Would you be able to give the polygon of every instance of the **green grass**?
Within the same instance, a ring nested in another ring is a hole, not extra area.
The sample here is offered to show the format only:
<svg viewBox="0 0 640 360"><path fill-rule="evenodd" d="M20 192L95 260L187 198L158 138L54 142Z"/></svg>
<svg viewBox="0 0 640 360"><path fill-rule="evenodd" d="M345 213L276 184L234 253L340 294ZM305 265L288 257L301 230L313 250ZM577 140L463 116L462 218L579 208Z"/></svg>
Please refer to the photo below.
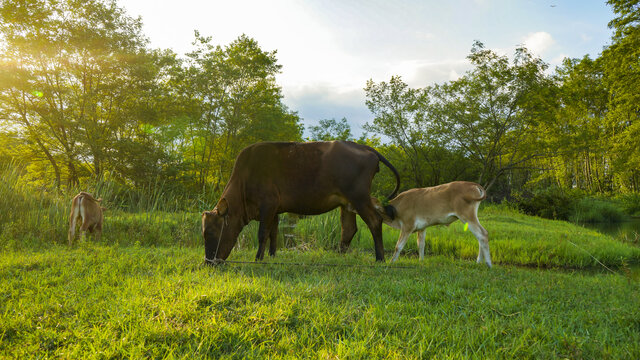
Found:
<svg viewBox="0 0 640 360"><path fill-rule="evenodd" d="M179 247L108 246L85 243L73 249L54 245L46 251L9 251L0 255L0 357L17 358L281 358L563 358L638 358L640 354L639 282L631 278L604 272L590 273L540 270L503 266L488 269L484 266L435 255L422 263L404 258L397 264L408 269L374 263L369 251L355 250L345 256L329 251L284 251L265 265L235 264L214 267L202 266L202 249ZM367 267L324 267L269 265L271 261L371 265ZM252 249L233 252L235 260L251 260L254 254Z"/></svg>

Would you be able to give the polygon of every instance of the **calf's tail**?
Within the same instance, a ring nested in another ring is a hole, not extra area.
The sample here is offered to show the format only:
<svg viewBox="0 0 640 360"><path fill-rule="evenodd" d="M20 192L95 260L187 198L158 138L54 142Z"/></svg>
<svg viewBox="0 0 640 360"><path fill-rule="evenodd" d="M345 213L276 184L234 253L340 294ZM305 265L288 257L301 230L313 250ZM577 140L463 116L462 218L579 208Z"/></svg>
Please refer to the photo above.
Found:
<svg viewBox="0 0 640 360"><path fill-rule="evenodd" d="M486 199L487 194L485 189L480 185L479 184L475 184L475 188L477 191L477 193L467 195L469 196L468 201L481 201L485 199Z"/></svg>
<svg viewBox="0 0 640 360"><path fill-rule="evenodd" d="M392 220L394 220L397 215L397 211L395 207L391 205L385 205L384 208L386 215Z"/></svg>

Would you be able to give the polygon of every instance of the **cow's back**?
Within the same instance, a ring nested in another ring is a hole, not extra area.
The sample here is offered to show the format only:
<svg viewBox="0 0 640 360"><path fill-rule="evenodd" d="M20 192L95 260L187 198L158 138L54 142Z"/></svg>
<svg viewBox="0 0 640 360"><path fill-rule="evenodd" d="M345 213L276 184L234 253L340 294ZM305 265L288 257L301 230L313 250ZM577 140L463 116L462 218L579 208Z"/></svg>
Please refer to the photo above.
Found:
<svg viewBox="0 0 640 360"><path fill-rule="evenodd" d="M337 206L347 204L346 197L356 191L360 192L368 197L373 176L378 170L378 156L367 147L355 143L340 141L331 142L288 143L270 142L258 143L244 149L238 156L228 186L243 187L245 201L259 203L264 197L277 196L281 206L280 211L315 214L327 211Z"/></svg>

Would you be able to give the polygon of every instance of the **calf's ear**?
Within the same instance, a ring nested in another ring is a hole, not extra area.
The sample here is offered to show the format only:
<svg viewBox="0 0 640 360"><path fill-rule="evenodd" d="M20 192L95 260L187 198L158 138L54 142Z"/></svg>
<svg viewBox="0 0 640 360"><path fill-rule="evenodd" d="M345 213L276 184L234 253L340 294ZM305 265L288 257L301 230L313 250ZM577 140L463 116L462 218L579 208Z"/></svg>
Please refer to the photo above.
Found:
<svg viewBox="0 0 640 360"><path fill-rule="evenodd" d="M222 198L218 203L215 208L214 211L220 216L224 216L227 214L228 210L228 202L225 200L227 199Z"/></svg>

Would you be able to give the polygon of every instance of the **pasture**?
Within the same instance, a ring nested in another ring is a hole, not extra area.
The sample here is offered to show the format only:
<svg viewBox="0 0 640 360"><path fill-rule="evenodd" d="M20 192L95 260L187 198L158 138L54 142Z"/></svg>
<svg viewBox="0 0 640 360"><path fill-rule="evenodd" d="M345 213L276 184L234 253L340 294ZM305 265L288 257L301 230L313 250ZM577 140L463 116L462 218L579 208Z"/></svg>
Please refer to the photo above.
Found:
<svg viewBox="0 0 640 360"><path fill-rule="evenodd" d="M428 230L426 261L417 261L415 238L411 238L397 263L375 263L371 236L361 222L350 253L338 255L339 228L338 213L281 222L281 248L275 258L266 258L265 264L228 264L216 267L204 266L198 213L157 211L134 213L112 210L106 214L104 235L100 243L90 238L69 248L65 245L66 228L48 224L64 223L65 211L41 209L39 227L26 227L20 232L15 223L4 224L0 238L0 358L270 358L637 358L640 354L640 281L637 265L640 261L640 250L634 241L613 238L571 224L522 215L506 207L490 206L481 209L479 219L490 233L494 269L474 263L478 242L460 223ZM252 261L255 255L256 223L247 226L229 260ZM385 226L385 254L388 261L397 239L397 231ZM308 265L279 265L294 262ZM597 263L596 258L613 271Z"/></svg>

